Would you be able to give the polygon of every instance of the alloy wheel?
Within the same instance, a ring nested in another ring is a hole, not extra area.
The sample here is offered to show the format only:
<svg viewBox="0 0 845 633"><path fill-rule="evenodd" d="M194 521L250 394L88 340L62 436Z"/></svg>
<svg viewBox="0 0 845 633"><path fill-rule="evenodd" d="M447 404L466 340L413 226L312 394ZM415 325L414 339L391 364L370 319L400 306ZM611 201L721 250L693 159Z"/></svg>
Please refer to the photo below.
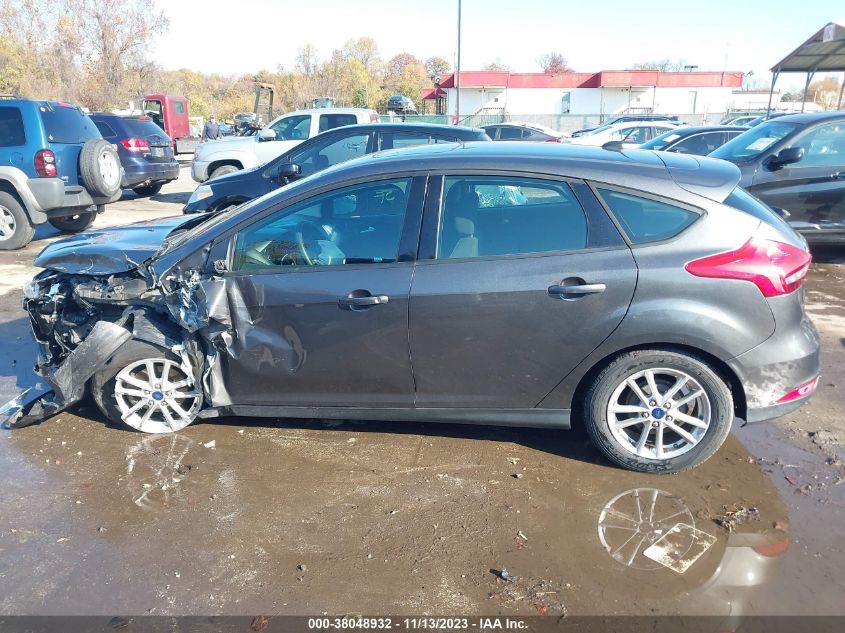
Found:
<svg viewBox="0 0 845 633"><path fill-rule="evenodd" d="M122 420L131 427L147 433L167 433L179 430L193 422L202 404L202 394L194 384L193 377L186 374L178 363L164 358L138 360L124 368L116 375L114 385L114 395Z"/></svg>
<svg viewBox="0 0 845 633"><path fill-rule="evenodd" d="M0 241L4 241L9 239L14 235L16 228L16 221L12 213L7 208L0 206Z"/></svg>
<svg viewBox="0 0 845 633"><path fill-rule="evenodd" d="M677 457L693 449L704 437L711 423L712 411L710 400L705 390L697 380L685 372L668 368L655 368L636 372L619 384L611 395L607 409L607 419L612 436L624 450L639 457L654 459L667 459Z"/></svg>

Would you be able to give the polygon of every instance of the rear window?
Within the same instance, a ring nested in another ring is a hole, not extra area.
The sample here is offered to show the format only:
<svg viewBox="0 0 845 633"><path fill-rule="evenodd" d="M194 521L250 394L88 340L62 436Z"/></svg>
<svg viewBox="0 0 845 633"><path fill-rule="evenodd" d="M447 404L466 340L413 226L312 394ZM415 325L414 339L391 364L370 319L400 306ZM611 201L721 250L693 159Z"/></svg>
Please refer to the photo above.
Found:
<svg viewBox="0 0 845 633"><path fill-rule="evenodd" d="M774 211L767 205L740 187L738 187L725 199L724 204L744 212L780 230L788 229L791 234L792 230L787 221Z"/></svg>
<svg viewBox="0 0 845 633"><path fill-rule="evenodd" d="M154 123L152 119L146 118L142 119L134 118L124 118L122 121L123 126L130 137L144 138L151 135L163 136L162 129Z"/></svg>
<svg viewBox="0 0 845 633"><path fill-rule="evenodd" d="M632 244L645 244L669 239L679 234L697 220L699 215L693 211L655 200L632 195L611 190L599 189L601 195L622 227Z"/></svg>
<svg viewBox="0 0 845 633"><path fill-rule="evenodd" d="M116 132L107 123L100 121L96 121L95 124L103 137L105 138L117 136Z"/></svg>
<svg viewBox="0 0 845 633"><path fill-rule="evenodd" d="M24 127L21 113L19 108L15 107L0 107L0 147L9 147L25 145L26 141Z"/></svg>
<svg viewBox="0 0 845 633"><path fill-rule="evenodd" d="M64 106L54 106L42 105L39 109L49 143L75 144L83 143L91 139L101 138L101 134L92 120L76 107Z"/></svg>

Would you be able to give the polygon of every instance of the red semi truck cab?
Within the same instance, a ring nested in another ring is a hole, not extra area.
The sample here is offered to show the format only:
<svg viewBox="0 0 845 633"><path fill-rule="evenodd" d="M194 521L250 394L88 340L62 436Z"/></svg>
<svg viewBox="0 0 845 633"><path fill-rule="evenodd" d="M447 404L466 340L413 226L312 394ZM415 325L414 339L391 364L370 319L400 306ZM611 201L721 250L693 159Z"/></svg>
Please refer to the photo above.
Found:
<svg viewBox="0 0 845 633"><path fill-rule="evenodd" d="M159 125L172 140L175 153L193 153L201 139L197 136L192 136L190 131L189 114L187 99L183 96L163 95L145 95L142 102L142 110Z"/></svg>

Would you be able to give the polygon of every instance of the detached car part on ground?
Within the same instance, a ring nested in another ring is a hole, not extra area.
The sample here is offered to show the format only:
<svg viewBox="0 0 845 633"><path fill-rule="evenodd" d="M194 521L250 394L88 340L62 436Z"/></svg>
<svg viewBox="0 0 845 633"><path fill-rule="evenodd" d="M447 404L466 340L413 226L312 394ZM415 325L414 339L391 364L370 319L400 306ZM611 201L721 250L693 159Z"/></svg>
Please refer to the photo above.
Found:
<svg viewBox="0 0 845 633"><path fill-rule="evenodd" d="M598 448L615 463L637 471L677 472L701 463L719 449L735 416L751 421L771 419L799 407L819 381L819 341L804 311L802 283L811 259L804 243L777 215L736 186L740 172L729 163L674 154L537 144L426 145L349 161L230 211L97 231L48 246L34 263L46 269L25 287L25 303L40 350L37 368L47 386L27 393L3 407L9 427L34 423L80 399L87 383L100 409L112 420L146 432L173 432L198 419L225 415L460 422L569 428L572 420L585 425Z"/></svg>

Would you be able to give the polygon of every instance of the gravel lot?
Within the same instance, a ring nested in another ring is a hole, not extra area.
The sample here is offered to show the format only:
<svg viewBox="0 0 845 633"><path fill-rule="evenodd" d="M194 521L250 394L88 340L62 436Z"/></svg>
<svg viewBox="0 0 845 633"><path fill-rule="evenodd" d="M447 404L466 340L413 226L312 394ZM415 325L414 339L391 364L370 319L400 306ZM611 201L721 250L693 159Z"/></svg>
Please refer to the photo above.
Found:
<svg viewBox="0 0 845 633"><path fill-rule="evenodd" d="M625 472L605 464L580 430L568 432L431 425L230 419L199 423L173 436L146 436L108 427L92 405L82 405L38 426L0 434L0 584L0 614L345 614L672 614L676 613L845 614L842 527L845 516L845 248L817 252L807 287L808 309L824 340L824 367L820 388L810 405L775 423L739 427L713 459L692 472L670 477ZM29 382L33 351L19 288L35 272L31 260L57 233L42 229L27 250L0 254L0 401L8 400ZM97 227L177 214L195 185L184 167L182 177L150 200L127 195L97 219ZM645 546L678 522L713 536L712 544L681 574L641 555Z"/></svg>

